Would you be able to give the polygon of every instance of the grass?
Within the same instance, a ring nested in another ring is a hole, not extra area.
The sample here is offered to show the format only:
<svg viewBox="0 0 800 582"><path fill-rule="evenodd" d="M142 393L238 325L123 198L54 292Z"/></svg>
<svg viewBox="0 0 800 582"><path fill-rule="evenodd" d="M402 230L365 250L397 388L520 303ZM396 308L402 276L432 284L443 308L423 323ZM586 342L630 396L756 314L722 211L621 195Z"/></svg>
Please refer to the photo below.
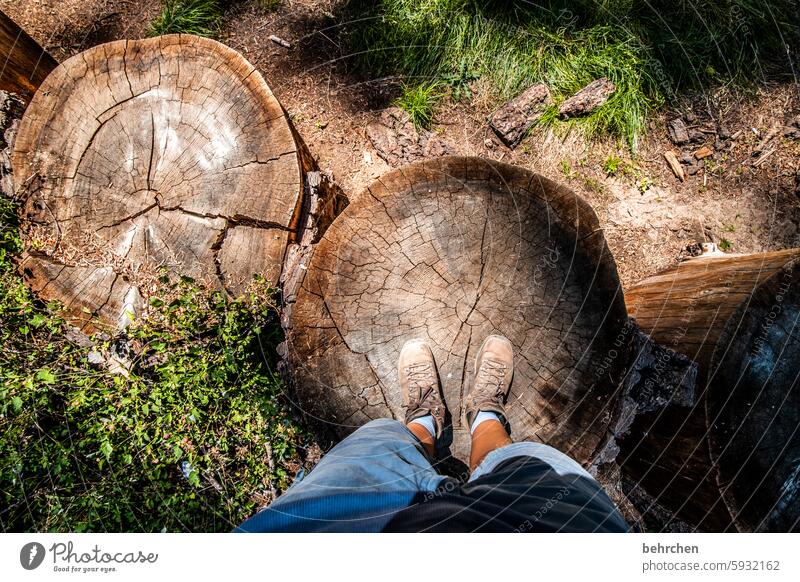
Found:
<svg viewBox="0 0 800 582"><path fill-rule="evenodd" d="M163 0L161 11L151 24L149 32L150 36L154 36L177 33L191 34L208 37L213 37L218 34L222 12L219 0Z"/></svg>
<svg viewBox="0 0 800 582"><path fill-rule="evenodd" d="M93 347L76 343L60 305L38 302L15 271L13 260L20 250L14 205L0 197L0 509L0 530L12 531L228 531L286 487L302 462L301 450L310 437L295 420L275 368L277 342L281 339L273 291L265 281L255 281L246 295L236 301L201 288L189 279L170 281L165 275L158 295L151 300L149 317L133 323L121 344L130 349L131 366L128 375L115 374L97 360L115 353L120 342L102 334L92 338Z"/></svg>
<svg viewBox="0 0 800 582"><path fill-rule="evenodd" d="M426 129L430 129L433 119L434 109L444 95L441 89L441 83L425 83L417 85L404 85L401 90L401 94L399 98L395 100L394 104L408 113L415 127Z"/></svg>
<svg viewBox="0 0 800 582"><path fill-rule="evenodd" d="M668 100L675 99L677 91L723 82L746 82L764 73L764 67L786 56L782 38L796 39L798 16L788 10L791 0L699 0L695 2L616 0L557 0L543 4L519 1L479 0L355 0L349 1L349 44L357 64L370 74L401 74L407 79L423 79L431 84L465 76L487 78L493 91L493 101L498 104L538 81L548 82L556 104L602 75L614 82L618 89L605 104L584 118L565 123L577 125L590 134L610 134L620 137L634 150L650 114ZM543 124L560 126L555 105L540 119Z"/></svg>

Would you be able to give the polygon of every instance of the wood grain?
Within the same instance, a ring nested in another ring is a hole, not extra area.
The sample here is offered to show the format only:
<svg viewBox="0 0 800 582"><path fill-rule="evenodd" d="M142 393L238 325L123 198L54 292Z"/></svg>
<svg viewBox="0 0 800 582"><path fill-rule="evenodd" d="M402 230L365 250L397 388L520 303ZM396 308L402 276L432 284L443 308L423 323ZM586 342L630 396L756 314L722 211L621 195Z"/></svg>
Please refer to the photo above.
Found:
<svg viewBox="0 0 800 582"><path fill-rule="evenodd" d="M473 378L473 360L484 338L491 333L505 334L515 346L516 367L508 407L513 439L546 441L586 463L607 429L617 374L626 364L623 353L602 365L627 319L615 265L592 209L573 192L542 177L519 168L475 158L447 157L394 170L371 185L338 216L317 246L294 305L288 331L288 349L302 409L345 435L373 417L403 417L395 363L404 342L416 336L426 339L434 351L452 426L446 433L452 454L462 460L467 458L469 439L460 404Z"/></svg>
<svg viewBox="0 0 800 582"><path fill-rule="evenodd" d="M22 120L12 159L17 196L23 201L26 249L23 272L44 299L62 299L79 320L94 314L115 322L132 286L144 297L160 269L192 277L208 285L238 292L258 272L277 282L286 246L296 227L302 195L302 173L297 146L287 116L259 73L238 53L215 41L187 35L172 35L138 41L121 41L99 45L66 61L46 79ZM75 279L93 281L75 296Z"/></svg>

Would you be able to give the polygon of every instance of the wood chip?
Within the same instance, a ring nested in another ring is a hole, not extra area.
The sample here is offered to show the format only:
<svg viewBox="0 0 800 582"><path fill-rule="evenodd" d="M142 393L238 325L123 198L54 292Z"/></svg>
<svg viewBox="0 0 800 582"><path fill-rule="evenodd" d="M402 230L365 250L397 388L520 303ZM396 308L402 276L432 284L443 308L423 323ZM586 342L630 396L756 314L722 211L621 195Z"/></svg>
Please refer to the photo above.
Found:
<svg viewBox="0 0 800 582"><path fill-rule="evenodd" d="M667 151L663 154L674 174L683 182L686 178L684 170L679 161L676 155L673 151Z"/></svg>
<svg viewBox="0 0 800 582"><path fill-rule="evenodd" d="M710 156L715 152L709 146L705 146L695 151L694 155L696 159L700 160Z"/></svg>
<svg viewBox="0 0 800 582"><path fill-rule="evenodd" d="M285 48L291 48L291 43L275 35L270 35L269 38L271 41Z"/></svg>

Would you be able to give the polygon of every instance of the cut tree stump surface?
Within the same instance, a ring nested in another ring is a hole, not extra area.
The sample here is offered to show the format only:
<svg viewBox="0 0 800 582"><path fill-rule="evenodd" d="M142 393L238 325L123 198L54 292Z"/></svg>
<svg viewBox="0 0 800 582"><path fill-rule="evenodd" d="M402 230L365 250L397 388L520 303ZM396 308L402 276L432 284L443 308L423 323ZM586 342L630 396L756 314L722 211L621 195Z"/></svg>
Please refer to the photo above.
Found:
<svg viewBox="0 0 800 582"><path fill-rule="evenodd" d="M711 457L718 468L718 479L723 498L739 531L800 532L800 263L794 260L762 284L738 309L721 335L712 359L706 410L709 428L709 445Z"/></svg>
<svg viewBox="0 0 800 582"><path fill-rule="evenodd" d="M49 76L35 96L22 121L12 159L17 196L22 200L26 251L22 267L31 287L45 299L61 299L73 313L94 313L111 322L136 305L138 296L146 295L160 267L238 294L256 272L277 283L286 246L296 225L302 193L302 175L297 145L285 113L259 73L238 53L216 41L185 35L170 35L147 40L114 42L95 47L66 61Z"/></svg>
<svg viewBox="0 0 800 582"><path fill-rule="evenodd" d="M447 157L394 170L370 186L335 220L315 250L293 308L287 336L288 350L300 403L306 413L328 423L343 436L374 417L404 418L395 364L404 341L418 336L428 341L434 353L453 427L445 433L453 455L462 460L468 456L469 438L460 404L472 381L475 355L486 335L502 333L514 344L516 369L507 408L515 440L532 439L550 443L585 463L592 456L611 419L611 393L626 362L620 334L627 319L615 265L593 210L573 192L542 177L519 168L475 158Z"/></svg>

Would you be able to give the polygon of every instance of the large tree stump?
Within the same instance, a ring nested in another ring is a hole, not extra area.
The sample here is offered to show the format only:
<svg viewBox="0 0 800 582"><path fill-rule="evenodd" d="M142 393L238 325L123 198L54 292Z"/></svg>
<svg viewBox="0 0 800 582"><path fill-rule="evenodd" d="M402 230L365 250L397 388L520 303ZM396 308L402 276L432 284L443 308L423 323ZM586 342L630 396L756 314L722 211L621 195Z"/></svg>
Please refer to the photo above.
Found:
<svg viewBox="0 0 800 582"><path fill-rule="evenodd" d="M718 471L718 483L737 530L743 531L800 531L800 264L794 260L762 283L731 317L720 337L710 365L708 396L706 402L710 454Z"/></svg>
<svg viewBox="0 0 800 582"><path fill-rule="evenodd" d="M10 18L0 10L0 90L16 93L27 102L32 98L36 90L46 77L58 64L48 53Z"/></svg>
<svg viewBox="0 0 800 582"><path fill-rule="evenodd" d="M573 192L542 177L519 168L475 158L446 157L397 169L371 185L334 221L314 251L294 305L287 332L288 350L301 406L310 415L330 424L341 435L376 417L404 418L395 364L403 343L413 337L425 338L433 349L452 421L451 451L458 459L467 459L469 439L460 404L472 381L475 355L485 337L493 332L506 335L516 348L516 368L507 410L516 439L532 439L550 443L586 463L603 437L611 417L610 399L627 358L618 337L627 319L616 268L593 210Z"/></svg>
<svg viewBox="0 0 800 582"><path fill-rule="evenodd" d="M256 272L277 283L286 248L297 226L304 187L299 149L285 113L258 71L238 53L216 41L187 35L170 35L147 40L114 42L97 46L64 62L43 83L22 120L12 160L17 194L23 201L26 251L22 267L30 286L44 299L61 299L76 317L87 321L92 314L113 322L135 308L139 299L153 289L162 268L238 294Z"/></svg>
<svg viewBox="0 0 800 582"><path fill-rule="evenodd" d="M741 315L736 314L763 282L779 271L800 253L797 249L753 255L709 255L686 261L673 268L645 280L625 291L629 314L654 341L698 362L698 383L693 404L676 403L652 414L639 416L627 437L620 442L621 450L620 462L624 473L660 505L674 513L675 517L700 530L719 531L731 526L732 518L721 498L708 448L708 430L705 411L705 398L711 374L710 361L725 329L741 322Z"/></svg>

